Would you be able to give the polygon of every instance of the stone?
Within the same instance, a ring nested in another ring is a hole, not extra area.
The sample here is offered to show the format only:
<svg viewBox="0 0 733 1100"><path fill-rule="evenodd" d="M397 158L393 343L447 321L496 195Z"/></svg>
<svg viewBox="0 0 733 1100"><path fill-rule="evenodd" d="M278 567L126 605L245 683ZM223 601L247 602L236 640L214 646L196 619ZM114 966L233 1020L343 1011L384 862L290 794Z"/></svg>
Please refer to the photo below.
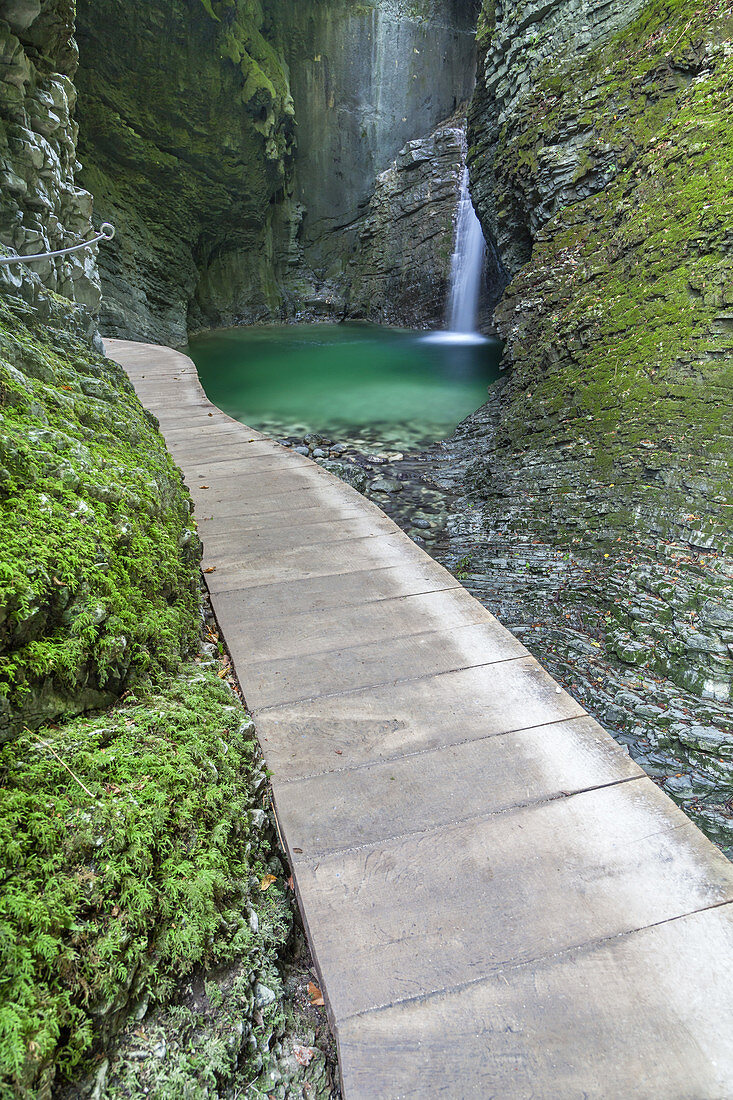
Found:
<svg viewBox="0 0 733 1100"><path fill-rule="evenodd" d="M276 993L271 989L258 981L255 985L255 1003L258 1008L263 1008L273 1003L276 999Z"/></svg>
<svg viewBox="0 0 733 1100"><path fill-rule="evenodd" d="M3 6L0 27L0 151L2 158L0 205L0 245L22 255L41 253L64 248L92 235L91 196L79 186L77 179L77 130L72 118L77 95L70 79L76 69L76 52L73 37L73 3L69 0L58 0L43 13L39 0L9 0ZM94 260L94 249L40 262L0 267L0 289L10 290L33 303L38 295L38 283L96 313L100 302L100 280Z"/></svg>
<svg viewBox="0 0 733 1100"><path fill-rule="evenodd" d="M369 485L370 491L391 494L401 492L404 487L402 482L394 478L384 477L372 481Z"/></svg>
<svg viewBox="0 0 733 1100"><path fill-rule="evenodd" d="M455 232L455 219L466 156L465 124L458 120L444 125L425 138L409 142L388 169L379 175L348 271L347 316L413 328L439 326L443 321L448 294Z"/></svg>
<svg viewBox="0 0 733 1100"><path fill-rule="evenodd" d="M152 0L139 8L109 0L77 0L77 21L81 63L78 75L81 182L94 192L97 216L117 224L118 239L104 249L100 270L105 290L101 324L108 334L182 345L189 329L272 320L338 319L343 317L352 276L348 269L377 179L399 155L399 175L416 194L421 190L408 179L420 176L427 205L423 240L441 267L422 292L406 261L400 277L411 289L400 309L405 318L409 297L425 302L422 324L442 313L440 297L451 249L451 203L434 201L425 189L452 191L450 175L428 164L432 146L412 139L432 133L471 93L475 68L475 3L422 0L416 5L386 0L324 6L321 0L271 0L265 13L259 3L230 3L223 23L208 0ZM149 114L149 90L141 74L156 71L156 112ZM430 244L430 210L441 212L440 242ZM387 307L382 287L370 317ZM353 270L366 278L367 251ZM155 184L139 186L156 164ZM179 169L184 134L186 172ZM162 60L155 44L169 43ZM356 298L365 303L365 281ZM391 227L399 231L395 207ZM126 61L109 66L110 56Z"/></svg>
<svg viewBox="0 0 733 1100"><path fill-rule="evenodd" d="M332 473L360 492L365 494L368 484L368 475L362 468L355 463L340 462L331 460L321 460L319 464L325 469Z"/></svg>

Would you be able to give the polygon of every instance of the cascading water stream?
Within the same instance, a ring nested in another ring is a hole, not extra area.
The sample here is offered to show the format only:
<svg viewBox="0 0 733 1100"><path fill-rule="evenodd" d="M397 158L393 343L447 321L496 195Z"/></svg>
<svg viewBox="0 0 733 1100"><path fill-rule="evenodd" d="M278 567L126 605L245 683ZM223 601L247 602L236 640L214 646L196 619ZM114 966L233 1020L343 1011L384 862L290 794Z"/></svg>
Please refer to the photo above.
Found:
<svg viewBox="0 0 733 1100"><path fill-rule="evenodd" d="M484 343L486 338L480 335L477 328L480 295L486 259L486 244L480 223L470 196L468 167L464 167L456 219L456 234L454 250L452 254L447 319L447 331L432 333L424 339L431 343L472 344Z"/></svg>
<svg viewBox="0 0 733 1100"><path fill-rule="evenodd" d="M481 226L471 199L469 187L469 174L467 166L463 173L456 229L456 242L451 265L451 278L448 311L448 327L450 332L467 335L476 333L481 280L485 261L486 246Z"/></svg>

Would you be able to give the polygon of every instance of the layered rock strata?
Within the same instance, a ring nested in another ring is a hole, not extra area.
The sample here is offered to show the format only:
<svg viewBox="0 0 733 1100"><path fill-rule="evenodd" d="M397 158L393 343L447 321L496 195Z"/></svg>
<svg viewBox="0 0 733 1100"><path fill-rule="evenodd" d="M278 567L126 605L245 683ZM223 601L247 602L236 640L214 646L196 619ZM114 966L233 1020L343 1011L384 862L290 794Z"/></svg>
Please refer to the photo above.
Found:
<svg viewBox="0 0 733 1100"><path fill-rule="evenodd" d="M373 0L360 4L334 0L321 1L283 0L285 17L292 32L284 37L299 135L293 193L304 214L299 234L304 272L312 283L310 309L342 310L350 278L344 275L355 248L357 266L363 254L368 275L370 257L359 248L359 235L371 216L370 202L384 190L381 176L410 141L422 141L449 118L473 91L476 55L475 30L478 7L476 0Z"/></svg>
<svg viewBox="0 0 733 1100"><path fill-rule="evenodd" d="M128 335L175 345L185 342L188 329L271 317L282 301L277 282L277 241L286 252L291 229L278 221L293 154L294 113L282 54L271 43L271 21L260 4L244 0L180 0L129 5L110 0L79 0L78 33L82 61L78 76L83 180L94 194L98 216L117 225L117 238L100 261L105 293L100 326L107 335Z"/></svg>
<svg viewBox="0 0 733 1100"><path fill-rule="evenodd" d="M84 182L94 194L97 214L117 225L118 237L100 260L105 297L101 320L103 332L180 345L189 331L220 325L276 319L338 318L344 314L349 282L348 270L379 174L387 170L406 142L430 133L471 94L474 79L476 0L374 0L358 5L342 0L276 0L266 6L252 0L157 0L134 10L113 0L78 0L81 65L78 77Z"/></svg>
<svg viewBox="0 0 733 1100"><path fill-rule="evenodd" d="M77 127L73 119L77 96L73 82L79 58L74 37L74 0L5 0L0 5L0 243L7 252L29 255L62 249L91 237L92 197L76 182ZM92 249L34 263L30 268L22 265L0 266L0 288L34 297L38 283L28 274L31 270L47 288L96 312L100 299L100 284Z"/></svg>
<svg viewBox="0 0 733 1100"><path fill-rule="evenodd" d="M358 245L347 272L347 316L407 327L432 327L442 321L448 294L457 207L466 149L465 130L456 124L441 127L427 138L408 141L388 170L378 176L375 191L359 234Z"/></svg>
<svg viewBox="0 0 733 1100"><path fill-rule="evenodd" d="M462 426L451 444L451 473L458 495L451 524L453 555L470 558L468 583L632 751L715 839L730 845L733 786L733 711L731 700L733 630L731 501L733 353L731 254L733 143L728 122L733 84L732 15L729 5L700 8L684 0L657 0L639 9L593 3L579 15L571 5L483 5L480 79L470 118L471 168L479 213L515 277L497 311L497 324L506 341L506 378L493 389L489 403Z"/></svg>

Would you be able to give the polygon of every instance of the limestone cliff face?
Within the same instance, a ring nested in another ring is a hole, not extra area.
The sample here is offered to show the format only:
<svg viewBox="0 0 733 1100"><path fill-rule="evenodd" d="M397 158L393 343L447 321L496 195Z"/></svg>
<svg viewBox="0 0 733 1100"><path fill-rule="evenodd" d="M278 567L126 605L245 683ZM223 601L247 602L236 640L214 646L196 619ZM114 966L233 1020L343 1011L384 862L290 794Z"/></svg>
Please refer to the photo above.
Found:
<svg viewBox="0 0 733 1100"><path fill-rule="evenodd" d="M503 141L517 129L517 120L530 110L538 123L553 95L546 83L548 72L566 73L599 43L628 25L641 8L644 0L604 3L575 0L503 4L486 0L480 13L477 37L480 57L477 87L471 110L471 159L475 166L471 193L482 221L497 241L504 265L512 275L530 258L534 234L562 204L573 202L604 185L605 177L589 170L578 175L583 145L593 136L593 121L590 115L574 118L574 125L536 149L537 162L531 174L511 175L503 155Z"/></svg>
<svg viewBox="0 0 733 1100"><path fill-rule="evenodd" d="M100 325L108 335L127 335L174 344L186 341L187 329L271 316L279 304L275 238L287 241L288 229L276 225L293 152L294 132L293 108L281 53L271 45L271 22L258 0L153 0L144 4L121 4L114 0L79 0L77 17L81 62L78 78L83 180L94 194L98 215L115 223L118 233L114 247L105 252L101 267L105 293Z"/></svg>
<svg viewBox="0 0 733 1100"><path fill-rule="evenodd" d="M78 78L83 180L94 194L98 215L115 223L119 237L100 260L105 293L101 321L103 332L175 343L184 341L188 330L221 324L343 315L358 242L378 179L408 141L428 135L471 94L474 80L476 0L270 0L180 0L123 6L115 0L78 0L78 28L81 62ZM445 175L441 152L433 182L439 187Z"/></svg>
<svg viewBox="0 0 733 1100"><path fill-rule="evenodd" d="M73 35L74 0L1 0L0 5L0 243L8 250L27 255L64 248L92 236L91 218L92 198L76 182L76 154L77 128L73 119L76 97L73 79L79 58ZM66 257L34 263L32 269L45 287L95 311L100 302L100 286L93 253L84 251ZM38 282L29 276L27 266L0 267L0 288L34 296Z"/></svg>
<svg viewBox="0 0 733 1100"><path fill-rule="evenodd" d="M357 245L346 274L347 316L408 327L433 327L442 321L448 295L455 216L460 192L466 148L464 128L454 123L441 127L428 137L407 142L389 169L377 176L376 188L360 230Z"/></svg>
<svg viewBox="0 0 733 1100"><path fill-rule="evenodd" d="M496 314L506 342L506 379L493 390L489 404L461 428L452 446L460 497L452 523L456 551L471 555L474 589L623 741L712 834L730 845L730 801L733 788L731 521L733 299L731 285L733 139L729 125L733 71L730 8L701 9L687 0L655 0L641 8L621 3L497 5L487 0L480 25L481 64L470 129L472 180L480 214L514 278Z"/></svg>
<svg viewBox="0 0 733 1100"><path fill-rule="evenodd" d="M124 373L95 349L98 339L91 311L99 306L100 286L92 252L27 266L0 267L0 713L0 743L25 729L111 702L126 686L174 667L196 638L198 601L196 570L199 543L192 530L188 495L152 419L140 406ZM91 195L77 186L74 73L77 61L71 0L4 0L0 5L0 180L0 243L25 255L67 246L91 235Z"/></svg>
<svg viewBox="0 0 733 1100"><path fill-rule="evenodd" d="M426 139L472 95L475 76L475 30L478 7L476 0L373 0L359 4L343 0L289 0L284 10L291 33L285 37L298 130L298 146L293 194L304 214L299 233L303 275L310 281L312 305L343 311L351 274L358 277L362 259L368 275L371 259L360 246L360 233L374 227L375 204L383 207L387 182L383 177L407 142ZM438 159L432 182L440 190L446 175L446 147L434 150ZM420 174L427 185L429 165L423 161ZM408 280L407 262L401 277Z"/></svg>

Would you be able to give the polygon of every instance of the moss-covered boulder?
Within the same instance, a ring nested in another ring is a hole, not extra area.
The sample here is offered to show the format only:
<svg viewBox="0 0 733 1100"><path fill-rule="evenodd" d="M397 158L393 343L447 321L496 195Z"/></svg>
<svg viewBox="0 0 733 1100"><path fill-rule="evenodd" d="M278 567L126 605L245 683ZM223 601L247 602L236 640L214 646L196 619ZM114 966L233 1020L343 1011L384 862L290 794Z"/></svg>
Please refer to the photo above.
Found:
<svg viewBox="0 0 733 1100"><path fill-rule="evenodd" d="M143 410L121 368L93 349L87 340L85 315L64 300L45 297L34 307L16 298L0 297L0 697L0 741L52 719L107 704L130 685L174 668L196 638L198 615L197 563L199 551L187 491L151 416Z"/></svg>
<svg viewBox="0 0 733 1100"><path fill-rule="evenodd" d="M159 691L139 691L110 712L30 733L0 749L0 958L4 993L0 1006L0 1093L33 1100L50 1095L159 1097L220 1095L219 1084L243 1087L273 1067L268 1042L283 1025L282 982L277 962L292 925L292 910L267 819L267 779L259 757L252 722L211 661L187 665ZM132 1012L132 1025L115 1059L113 1041Z"/></svg>
<svg viewBox="0 0 733 1100"><path fill-rule="evenodd" d="M453 528L456 554L470 548L472 575L468 582L611 729L717 839L730 845L733 783L732 467L733 325L731 230L733 219L733 138L729 125L733 22L729 9L677 0L653 0L634 18L635 6L593 4L561 21L541 5L495 7L486 2L482 30L484 60L471 120L472 170L479 211L515 277L496 316L506 343L507 378L492 392L490 403L460 430L454 454L463 472Z"/></svg>

